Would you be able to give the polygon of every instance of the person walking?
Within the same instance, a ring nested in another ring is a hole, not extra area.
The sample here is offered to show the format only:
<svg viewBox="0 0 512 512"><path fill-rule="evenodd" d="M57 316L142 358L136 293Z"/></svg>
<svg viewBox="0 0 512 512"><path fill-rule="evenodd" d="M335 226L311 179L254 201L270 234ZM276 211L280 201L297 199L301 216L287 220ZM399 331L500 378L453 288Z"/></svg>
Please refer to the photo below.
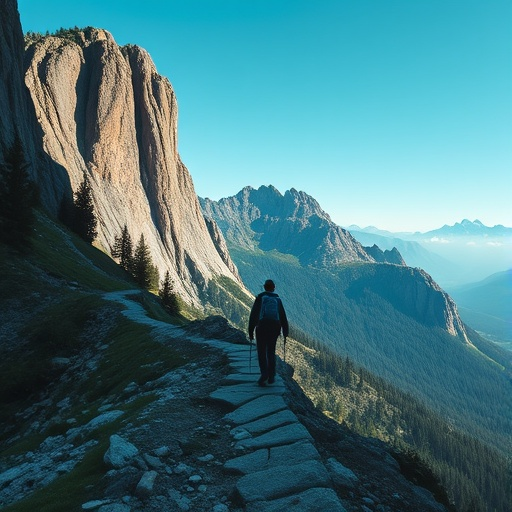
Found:
<svg viewBox="0 0 512 512"><path fill-rule="evenodd" d="M289 329L288 322L282 301L278 294L274 292L275 288L275 283L269 279L264 282L264 292L260 293L256 298L250 313L248 330L250 340L254 340L254 333L256 336L256 342L259 366L261 375L258 381L258 385L263 386L274 383L276 370L275 354L277 339L282 330L285 344Z"/></svg>

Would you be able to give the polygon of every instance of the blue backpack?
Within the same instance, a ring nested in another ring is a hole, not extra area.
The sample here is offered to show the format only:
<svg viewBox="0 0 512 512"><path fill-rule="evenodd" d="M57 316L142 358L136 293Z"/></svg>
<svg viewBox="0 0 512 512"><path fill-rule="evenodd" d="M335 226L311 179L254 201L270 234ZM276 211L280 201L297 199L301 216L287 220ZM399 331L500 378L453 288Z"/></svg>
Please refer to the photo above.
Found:
<svg viewBox="0 0 512 512"><path fill-rule="evenodd" d="M263 295L261 298L261 306L259 320L267 320L280 321L279 310L279 298L275 296Z"/></svg>

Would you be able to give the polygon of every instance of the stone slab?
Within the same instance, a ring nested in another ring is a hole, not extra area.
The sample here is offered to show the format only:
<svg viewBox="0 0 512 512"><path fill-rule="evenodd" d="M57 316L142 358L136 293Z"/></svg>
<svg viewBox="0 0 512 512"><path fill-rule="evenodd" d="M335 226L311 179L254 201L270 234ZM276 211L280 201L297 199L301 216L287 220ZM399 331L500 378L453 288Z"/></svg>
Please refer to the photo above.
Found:
<svg viewBox="0 0 512 512"><path fill-rule="evenodd" d="M276 382L274 384L262 387L257 385L257 380L251 382L246 382L233 385L224 386L218 389L224 389L229 390L234 393L241 392L257 392L264 393L271 390L282 390L284 393L285 389L284 384Z"/></svg>
<svg viewBox="0 0 512 512"><path fill-rule="evenodd" d="M282 386L277 385L261 387L255 383L251 384L244 383L230 386L224 386L216 390L209 395L212 399L228 403L235 406L240 406L261 396L270 395L282 395L286 389Z"/></svg>
<svg viewBox="0 0 512 512"><path fill-rule="evenodd" d="M310 460L294 465L279 466L265 470L245 475L239 479L236 485L237 490L245 503L271 500L280 498L305 491L312 488L321 487L331 487L330 479L326 469L318 460Z"/></svg>
<svg viewBox="0 0 512 512"><path fill-rule="evenodd" d="M260 374L258 371L257 373L253 371L253 373L232 373L224 378L224 382L229 383L237 384L238 383L256 383L260 376ZM266 384L269 386L280 385L284 385L282 378L276 375L274 384Z"/></svg>
<svg viewBox="0 0 512 512"><path fill-rule="evenodd" d="M313 488L296 495L270 501L249 503L246 508L246 512L281 512L285 511L294 512L347 512L341 503L335 492L331 489L323 488Z"/></svg>
<svg viewBox="0 0 512 512"><path fill-rule="evenodd" d="M248 344L244 345L240 344L229 344L227 342L223 348L224 350L227 354L231 354L246 353L248 356L250 352L250 345ZM255 347L253 344L253 348L252 351L255 352Z"/></svg>
<svg viewBox="0 0 512 512"><path fill-rule="evenodd" d="M237 369L238 370L250 369L254 371L256 373L260 373L259 371L258 362L253 360L251 363L249 360L249 358L248 358L244 360L234 360L229 362L230 366Z"/></svg>
<svg viewBox="0 0 512 512"><path fill-rule="evenodd" d="M246 474L262 470L268 468L269 454L269 449L261 449L251 453L226 461L223 466L226 471L231 473Z"/></svg>
<svg viewBox="0 0 512 512"><path fill-rule="evenodd" d="M312 437L304 426L298 422L291 424L276 428L257 437L245 439L238 441L235 446L238 449L242 448L247 449L251 449L268 448L276 446L280 446L294 443L298 441L312 441Z"/></svg>
<svg viewBox="0 0 512 512"><path fill-rule="evenodd" d="M289 424L299 422L295 414L287 409L266 417L236 427L231 431L232 435L236 430L241 428L247 431L254 436L255 435L259 435L275 428Z"/></svg>
<svg viewBox="0 0 512 512"><path fill-rule="evenodd" d="M314 446L309 442L299 442L288 445L275 447L268 449L260 449L254 452L226 461L224 465L225 470L236 473L247 474L267 469L278 466L291 465L310 460L320 460L320 455Z"/></svg>
<svg viewBox="0 0 512 512"><path fill-rule="evenodd" d="M240 373L232 373L226 376L223 380L223 382L230 383L255 383L259 377L259 372L258 374Z"/></svg>
<svg viewBox="0 0 512 512"><path fill-rule="evenodd" d="M288 408L282 397L278 395L267 395L265 396L261 396L243 405L236 410L225 415L224 419L238 425L250 422Z"/></svg>

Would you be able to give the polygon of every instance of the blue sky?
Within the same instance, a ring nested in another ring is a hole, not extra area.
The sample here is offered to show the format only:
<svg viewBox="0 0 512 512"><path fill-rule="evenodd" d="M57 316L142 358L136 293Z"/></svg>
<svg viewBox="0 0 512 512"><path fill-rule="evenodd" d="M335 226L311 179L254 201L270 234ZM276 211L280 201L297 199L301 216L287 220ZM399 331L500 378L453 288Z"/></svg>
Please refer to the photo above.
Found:
<svg viewBox="0 0 512 512"><path fill-rule="evenodd" d="M173 0L152 1L96 0L75 3L68 0L17 0L24 31L52 32L59 28L94 26L110 31L118 44L135 43L150 52L159 73L169 78L177 95L179 107L179 151L193 178L197 194L214 199L234 195L245 186L273 185L283 192L293 187L313 196L338 225L372 225L393 231L425 231L466 219L478 219L487 225L512 225L512 5L509 0Z"/></svg>

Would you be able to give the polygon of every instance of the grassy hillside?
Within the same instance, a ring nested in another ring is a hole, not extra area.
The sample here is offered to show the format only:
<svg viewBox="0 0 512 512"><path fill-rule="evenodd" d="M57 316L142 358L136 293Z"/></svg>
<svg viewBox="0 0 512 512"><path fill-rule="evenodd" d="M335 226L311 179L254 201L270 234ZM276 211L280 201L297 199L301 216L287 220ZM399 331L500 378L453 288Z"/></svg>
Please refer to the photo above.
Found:
<svg viewBox="0 0 512 512"><path fill-rule="evenodd" d="M144 359L153 360L163 357L171 367L181 362L176 355L151 339L146 328L134 325L120 314L121 308L101 298L104 292L135 288L128 275L110 258L99 250L89 245L43 215L39 213L31 248L22 254L0 244L0 325L0 423L6 427L0 433L0 441L24 426L16 420L17 414L53 385L64 371L63 367L79 355L93 354L108 337L109 343L105 356L117 363L111 366L115 371L110 373L99 367L91 373L85 385L89 403L94 408L94 404L111 392L121 389L134 379L147 379L151 375L139 365ZM171 318L160 306L156 296L140 291L141 299L153 315L171 322L185 322L184 318Z"/></svg>
<svg viewBox="0 0 512 512"><path fill-rule="evenodd" d="M336 350L338 354L347 355L357 364L394 384L402 390L417 397L452 421L467 432L510 454L512 423L512 358L478 337L478 350L467 346L441 329L421 324L405 311L398 310L387 296L386 283L373 283L367 274L371 271L371 265L359 264L346 266L335 273L302 267L293 258L274 253L252 252L232 249L231 253L245 283L255 293L260 292L263 280L270 277L276 281L276 290L283 299L290 321L305 332ZM396 272L407 271L398 266ZM489 352L488 358L481 352Z"/></svg>

